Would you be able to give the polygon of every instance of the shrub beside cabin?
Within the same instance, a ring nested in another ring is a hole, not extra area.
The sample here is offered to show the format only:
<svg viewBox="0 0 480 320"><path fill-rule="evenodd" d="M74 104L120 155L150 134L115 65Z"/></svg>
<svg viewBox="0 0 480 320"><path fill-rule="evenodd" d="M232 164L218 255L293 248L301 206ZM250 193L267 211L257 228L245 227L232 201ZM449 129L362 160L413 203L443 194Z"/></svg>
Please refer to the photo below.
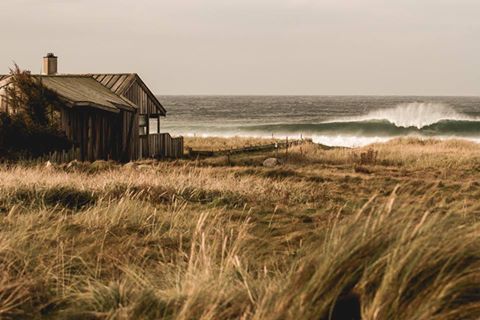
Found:
<svg viewBox="0 0 480 320"><path fill-rule="evenodd" d="M58 58L52 54L48 54L43 60L43 73L39 75L31 75L46 87L56 93L64 105L59 112L61 128L69 139L73 142L80 160L85 161L106 160L129 161L145 158L180 158L183 154L183 137L173 138L167 133L160 133L160 118L166 116L166 110L137 74L87 74L83 75L57 74ZM5 90L11 83L13 75L0 75L0 112L15 113L16 111L9 105Z"/></svg>

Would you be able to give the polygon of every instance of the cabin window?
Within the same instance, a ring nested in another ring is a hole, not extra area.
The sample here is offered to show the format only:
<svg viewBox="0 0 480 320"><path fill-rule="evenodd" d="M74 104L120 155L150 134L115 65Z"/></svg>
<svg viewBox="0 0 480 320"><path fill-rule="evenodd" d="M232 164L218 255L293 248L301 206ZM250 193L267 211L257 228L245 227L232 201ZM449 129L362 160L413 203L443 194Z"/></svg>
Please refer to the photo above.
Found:
<svg viewBox="0 0 480 320"><path fill-rule="evenodd" d="M142 135L146 135L147 133L147 116L145 115L140 115L139 118L139 134Z"/></svg>
<svg viewBox="0 0 480 320"><path fill-rule="evenodd" d="M140 115L139 118L139 134L142 135L147 135L147 131L149 135L150 134L158 134L160 129L159 124L160 124L160 120L158 116L153 117L148 117L148 115Z"/></svg>
<svg viewBox="0 0 480 320"><path fill-rule="evenodd" d="M149 121L149 133L152 134L158 134L159 132L159 118L157 117L153 118L150 118Z"/></svg>

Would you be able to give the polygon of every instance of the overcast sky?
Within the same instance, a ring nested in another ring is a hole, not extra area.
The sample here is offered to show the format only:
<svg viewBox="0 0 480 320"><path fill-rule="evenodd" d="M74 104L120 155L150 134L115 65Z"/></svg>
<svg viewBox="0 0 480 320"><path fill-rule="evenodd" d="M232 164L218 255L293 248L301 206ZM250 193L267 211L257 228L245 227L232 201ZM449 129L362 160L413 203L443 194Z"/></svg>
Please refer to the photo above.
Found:
<svg viewBox="0 0 480 320"><path fill-rule="evenodd" d="M0 0L0 15L2 44L0 48L0 70L5 73L15 60L22 68L40 72L42 58L48 51L59 55L59 69L60 73L137 72L157 94L308 94L331 95L339 94L422 95L480 95L480 0L102 0Z"/></svg>

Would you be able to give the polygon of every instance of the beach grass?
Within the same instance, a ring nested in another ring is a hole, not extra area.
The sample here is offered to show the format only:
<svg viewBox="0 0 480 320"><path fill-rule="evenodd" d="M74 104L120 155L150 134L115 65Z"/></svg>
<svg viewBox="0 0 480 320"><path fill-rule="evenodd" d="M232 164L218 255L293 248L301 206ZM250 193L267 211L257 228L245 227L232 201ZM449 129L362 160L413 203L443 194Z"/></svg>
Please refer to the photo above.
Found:
<svg viewBox="0 0 480 320"><path fill-rule="evenodd" d="M399 139L390 142L354 149L329 149L311 143L291 148L287 154L271 152L169 162L147 161L125 166L113 163L83 164L69 167L39 163L5 164L0 167L0 319L361 319L477 319L480 315L480 145L463 141ZM272 168L262 167L263 159L277 155L282 158L283 165ZM206 145L209 140L192 138L188 145ZM238 141L225 141L227 145L238 145Z"/></svg>
<svg viewBox="0 0 480 320"><path fill-rule="evenodd" d="M285 139L267 138L245 137L236 136L234 137L190 137L188 136L184 138L185 147L195 149L193 150L213 151L234 149L241 148L248 146L253 146L260 145L271 144L279 142L285 142Z"/></svg>

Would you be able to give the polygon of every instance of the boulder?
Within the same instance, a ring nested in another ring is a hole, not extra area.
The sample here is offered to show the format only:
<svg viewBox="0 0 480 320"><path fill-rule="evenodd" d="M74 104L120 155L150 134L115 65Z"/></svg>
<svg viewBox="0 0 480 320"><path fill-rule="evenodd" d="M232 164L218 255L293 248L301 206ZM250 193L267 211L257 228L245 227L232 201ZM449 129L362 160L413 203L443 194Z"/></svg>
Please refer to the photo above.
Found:
<svg viewBox="0 0 480 320"><path fill-rule="evenodd" d="M263 162L263 166L266 167L273 167L277 166L281 164L280 160L277 158L268 158Z"/></svg>

